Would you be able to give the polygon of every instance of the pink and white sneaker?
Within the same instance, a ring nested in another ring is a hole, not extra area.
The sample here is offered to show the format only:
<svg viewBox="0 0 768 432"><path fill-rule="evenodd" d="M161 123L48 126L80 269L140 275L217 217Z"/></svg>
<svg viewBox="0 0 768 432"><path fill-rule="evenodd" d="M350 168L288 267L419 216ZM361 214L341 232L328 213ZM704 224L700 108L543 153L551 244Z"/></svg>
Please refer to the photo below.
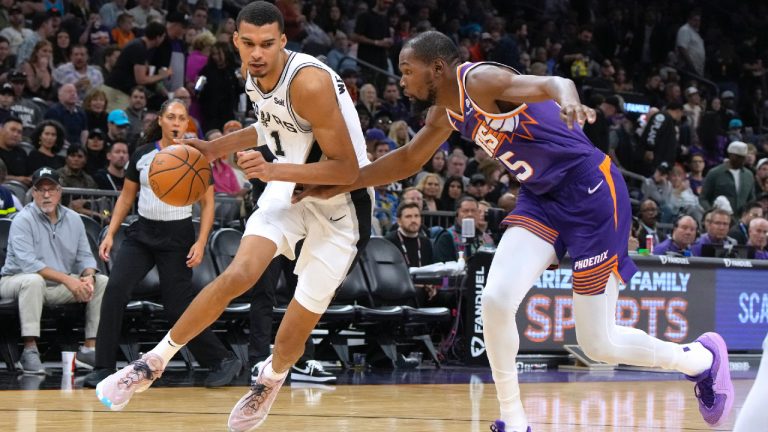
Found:
<svg viewBox="0 0 768 432"><path fill-rule="evenodd" d="M266 419L270 409L276 398L278 393L286 378L287 374L282 379L274 380L267 378L264 373L265 367L271 367L272 363L272 355L260 366L257 380L248 393L243 396L237 403L232 410L228 420L228 427L231 432L243 432L252 431L258 428Z"/></svg>
<svg viewBox="0 0 768 432"><path fill-rule="evenodd" d="M164 368L164 363L161 357L152 353L146 353L138 360L132 362L122 369L109 376L97 384L96 389L96 395L100 402L113 411L118 411L123 409L127 405L134 393L139 393L145 391L158 378L162 375Z"/></svg>

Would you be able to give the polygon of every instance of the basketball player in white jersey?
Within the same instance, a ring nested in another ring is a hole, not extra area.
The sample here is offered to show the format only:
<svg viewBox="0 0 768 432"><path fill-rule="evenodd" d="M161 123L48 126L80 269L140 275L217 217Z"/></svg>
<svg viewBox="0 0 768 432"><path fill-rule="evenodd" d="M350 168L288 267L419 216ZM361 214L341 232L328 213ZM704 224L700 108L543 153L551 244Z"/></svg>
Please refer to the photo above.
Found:
<svg viewBox="0 0 768 432"><path fill-rule="evenodd" d="M254 1L240 11L233 39L248 73L246 89L260 121L255 125L208 143L196 140L178 140L196 147L211 161L232 152L266 144L277 160L268 164L260 152L239 153L255 176L269 184L259 201L259 208L248 221L240 247L230 266L217 278L202 290L166 336L153 350L101 382L97 387L97 397L109 408L120 411L134 393L146 390L162 372L168 362L181 347L216 320L232 300L252 287L275 256L280 253L294 259L294 245L304 237L305 243L297 262L298 286L277 334L273 353L260 368L257 383L233 408L228 424L231 431L253 430L263 423L289 369L301 357L305 342L351 267L358 251L363 249L369 237L372 208L371 190L363 188L325 200L317 199L291 205L291 198L299 184L351 184L357 179L360 167L367 164L365 141L353 103L340 77L328 67L310 56L285 50L286 39L282 14L273 4Z"/></svg>

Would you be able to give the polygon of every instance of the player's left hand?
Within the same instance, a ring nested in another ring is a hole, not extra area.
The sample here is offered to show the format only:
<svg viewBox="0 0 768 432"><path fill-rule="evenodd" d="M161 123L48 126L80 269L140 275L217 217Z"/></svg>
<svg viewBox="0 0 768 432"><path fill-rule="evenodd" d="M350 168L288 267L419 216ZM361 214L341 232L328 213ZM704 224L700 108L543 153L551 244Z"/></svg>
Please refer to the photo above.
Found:
<svg viewBox="0 0 768 432"><path fill-rule="evenodd" d="M561 118L567 125L569 129L573 129L574 123L578 123L579 126L583 126L585 122L593 123L596 119L596 113L594 109L579 103L570 103L562 105L560 113Z"/></svg>
<svg viewBox="0 0 768 432"><path fill-rule="evenodd" d="M200 242L195 242L190 249L187 258L186 264L189 268L193 268L199 265L203 259L205 248L205 244Z"/></svg>
<svg viewBox="0 0 768 432"><path fill-rule="evenodd" d="M248 150L250 151L237 152L237 164L243 171L248 179L253 179L257 178L265 182L273 181L274 164L266 161L262 153L258 151Z"/></svg>

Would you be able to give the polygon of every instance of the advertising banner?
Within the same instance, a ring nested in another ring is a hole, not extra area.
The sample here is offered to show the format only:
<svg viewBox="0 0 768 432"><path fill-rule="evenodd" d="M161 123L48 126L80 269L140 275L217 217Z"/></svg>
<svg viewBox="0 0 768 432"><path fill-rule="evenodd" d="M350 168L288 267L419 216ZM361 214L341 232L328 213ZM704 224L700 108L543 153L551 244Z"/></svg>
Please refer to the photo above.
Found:
<svg viewBox="0 0 768 432"><path fill-rule="evenodd" d="M678 343L690 342L704 332L716 329L722 333L732 350L759 349L768 328L768 273L759 270L768 266L754 261L652 256L634 256L634 260L640 270L620 289L616 313L617 324L638 328L660 339ZM573 308L571 263L565 258L557 270L547 271L542 274L523 300L516 317L520 332L520 353L552 353L563 352L563 344L577 344ZM482 311L482 292L493 255L489 253L479 253L470 260L466 279L465 338L468 363L487 364L483 334ZM744 265L754 265L745 270Z"/></svg>

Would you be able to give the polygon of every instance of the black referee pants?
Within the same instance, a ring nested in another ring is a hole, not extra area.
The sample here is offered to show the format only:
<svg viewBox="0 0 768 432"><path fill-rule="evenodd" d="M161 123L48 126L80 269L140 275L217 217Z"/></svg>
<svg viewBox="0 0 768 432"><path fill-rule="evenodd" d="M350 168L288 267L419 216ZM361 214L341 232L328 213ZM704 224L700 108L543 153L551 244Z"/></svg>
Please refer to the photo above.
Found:
<svg viewBox="0 0 768 432"><path fill-rule="evenodd" d="M191 219L176 221L155 221L141 218L126 229L126 236L116 256L112 256L113 266L101 305L101 317L98 329L96 344L96 368L115 369L117 352L125 308L137 287L154 265L158 267L162 303L165 308L165 314L170 323L175 323L198 293L192 286L192 270L186 266L187 255L195 240L195 234ZM229 356L229 352L215 334L208 328L189 342L188 347L200 364L206 367L213 367Z"/></svg>

